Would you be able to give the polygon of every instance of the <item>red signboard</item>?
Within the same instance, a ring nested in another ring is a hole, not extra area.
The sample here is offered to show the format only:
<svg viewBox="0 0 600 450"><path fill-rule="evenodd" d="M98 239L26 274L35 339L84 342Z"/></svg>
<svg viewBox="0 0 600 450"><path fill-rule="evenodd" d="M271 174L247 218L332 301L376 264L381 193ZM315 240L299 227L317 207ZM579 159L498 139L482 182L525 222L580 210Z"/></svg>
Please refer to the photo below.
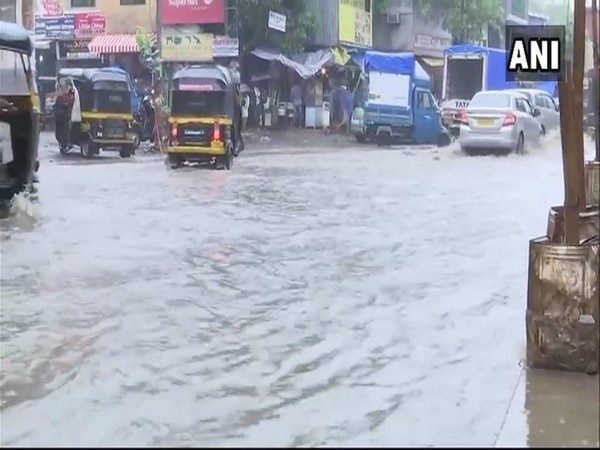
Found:
<svg viewBox="0 0 600 450"><path fill-rule="evenodd" d="M42 0L42 4L43 8L42 15L58 15L62 14L62 9L60 5L59 0Z"/></svg>
<svg viewBox="0 0 600 450"><path fill-rule="evenodd" d="M225 6L226 0L160 0L162 3L162 25L191 24L220 24L225 23Z"/></svg>
<svg viewBox="0 0 600 450"><path fill-rule="evenodd" d="M104 34L106 31L106 16L98 13L77 13L74 20L75 34L76 37L92 37L96 35Z"/></svg>

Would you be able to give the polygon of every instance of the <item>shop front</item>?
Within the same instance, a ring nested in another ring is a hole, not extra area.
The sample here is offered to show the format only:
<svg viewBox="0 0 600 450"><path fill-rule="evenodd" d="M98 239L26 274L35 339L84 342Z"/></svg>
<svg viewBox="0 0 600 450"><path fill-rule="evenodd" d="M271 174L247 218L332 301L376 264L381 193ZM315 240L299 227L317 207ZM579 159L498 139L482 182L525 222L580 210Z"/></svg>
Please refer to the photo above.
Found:
<svg viewBox="0 0 600 450"><path fill-rule="evenodd" d="M452 45L452 40L450 34L440 30L440 34L435 36L423 33L418 33L414 35L414 39L413 50L418 61L423 67L430 77L431 81L431 90L435 97L440 101L442 93L443 74L444 58L443 60L444 49Z"/></svg>

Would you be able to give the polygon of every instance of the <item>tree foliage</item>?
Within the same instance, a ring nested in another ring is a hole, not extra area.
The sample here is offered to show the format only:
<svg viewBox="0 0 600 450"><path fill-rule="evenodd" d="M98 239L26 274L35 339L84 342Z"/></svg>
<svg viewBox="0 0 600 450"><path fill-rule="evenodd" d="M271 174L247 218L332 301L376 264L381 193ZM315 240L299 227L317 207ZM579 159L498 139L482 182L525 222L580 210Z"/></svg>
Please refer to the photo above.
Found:
<svg viewBox="0 0 600 450"><path fill-rule="evenodd" d="M160 67L160 62L159 53L155 43L152 39L150 33L147 32L140 27L138 27L135 34L136 41L140 50L140 60L144 66L148 68L152 72L158 72Z"/></svg>
<svg viewBox="0 0 600 450"><path fill-rule="evenodd" d="M499 29L504 20L505 14L500 1L496 0L415 0L414 5L415 12L423 17L430 17L437 12L442 19L443 26L450 32L455 40L465 42L480 41L483 37L483 30L488 26L494 27Z"/></svg>
<svg viewBox="0 0 600 450"><path fill-rule="evenodd" d="M304 50L305 45L310 42L316 29L315 17L305 8L305 2L297 0L238 0L239 28L239 35L243 51L251 50L257 46L266 44L281 48L285 52L289 54ZM287 20L285 33L267 28L269 11L275 12L286 15Z"/></svg>

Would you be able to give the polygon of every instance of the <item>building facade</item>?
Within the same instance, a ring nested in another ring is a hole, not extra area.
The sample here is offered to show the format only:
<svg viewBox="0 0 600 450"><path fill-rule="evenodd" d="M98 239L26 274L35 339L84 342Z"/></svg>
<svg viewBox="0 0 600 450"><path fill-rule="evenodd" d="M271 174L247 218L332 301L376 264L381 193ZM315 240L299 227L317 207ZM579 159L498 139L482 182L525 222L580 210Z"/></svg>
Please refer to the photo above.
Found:
<svg viewBox="0 0 600 450"><path fill-rule="evenodd" d="M351 47L368 49L373 47L373 14L370 0L305 0L307 10L313 14L316 22L316 30L312 44L321 47L330 47L341 45Z"/></svg>
<svg viewBox="0 0 600 450"><path fill-rule="evenodd" d="M96 12L106 17L106 34L134 34L138 27L150 32L156 31L157 0L61 0L60 4L64 12L80 13L89 12Z"/></svg>

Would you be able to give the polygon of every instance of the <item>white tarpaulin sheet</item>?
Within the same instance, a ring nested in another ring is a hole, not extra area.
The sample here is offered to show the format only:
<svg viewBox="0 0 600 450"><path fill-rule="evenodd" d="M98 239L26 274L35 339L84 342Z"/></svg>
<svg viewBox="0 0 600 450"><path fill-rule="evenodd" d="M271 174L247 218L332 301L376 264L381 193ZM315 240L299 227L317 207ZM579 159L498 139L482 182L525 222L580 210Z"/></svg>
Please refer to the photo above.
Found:
<svg viewBox="0 0 600 450"><path fill-rule="evenodd" d="M332 49L321 50L314 52L299 54L289 58L280 53L275 52L263 49L257 49L251 52L259 58L269 61L276 61L296 71L301 78L308 79L315 75L322 68L334 61L334 55Z"/></svg>

